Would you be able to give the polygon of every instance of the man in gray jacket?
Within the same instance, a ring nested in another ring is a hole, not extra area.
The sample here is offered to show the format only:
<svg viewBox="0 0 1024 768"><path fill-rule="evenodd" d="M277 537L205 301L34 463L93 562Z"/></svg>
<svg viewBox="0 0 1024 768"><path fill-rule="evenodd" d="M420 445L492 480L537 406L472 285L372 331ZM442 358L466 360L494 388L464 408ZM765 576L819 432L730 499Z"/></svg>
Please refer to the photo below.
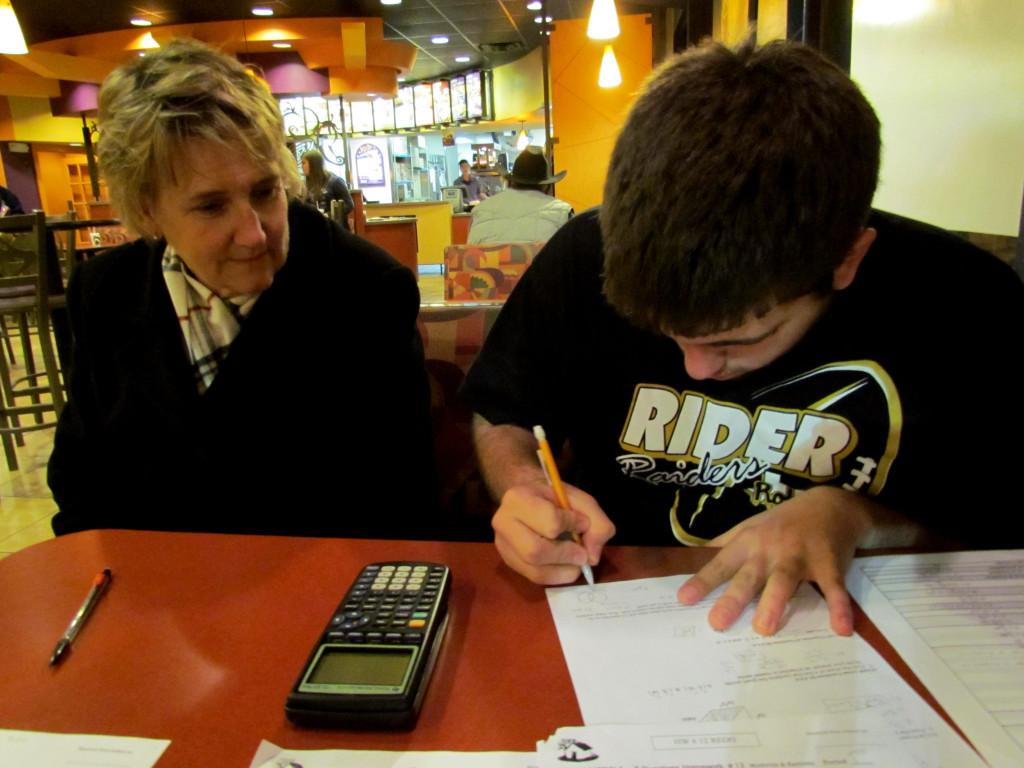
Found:
<svg viewBox="0 0 1024 768"><path fill-rule="evenodd" d="M549 187L566 176L565 170L552 176L547 163L540 149L529 147L519 155L508 178L509 188L479 204L473 212L468 242L474 244L547 241L573 214L573 210L569 204L548 194Z"/></svg>

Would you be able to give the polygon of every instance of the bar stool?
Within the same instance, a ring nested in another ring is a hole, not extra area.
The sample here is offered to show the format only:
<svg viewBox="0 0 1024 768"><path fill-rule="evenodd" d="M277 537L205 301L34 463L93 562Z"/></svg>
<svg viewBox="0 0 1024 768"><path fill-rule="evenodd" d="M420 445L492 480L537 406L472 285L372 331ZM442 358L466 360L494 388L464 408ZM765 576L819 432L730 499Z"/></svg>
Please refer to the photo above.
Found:
<svg viewBox="0 0 1024 768"><path fill-rule="evenodd" d="M12 379L12 370L4 352L0 348L0 434L9 470L16 470L18 466L15 444L22 445L24 432L53 427L64 405L64 396L57 359L51 334L52 311L65 305L64 296L52 287L48 257L46 218L41 210L31 214L0 217L0 314L16 317L21 334L26 374L18 379ZM36 371L30 340L30 318L34 318L37 337L43 360L43 371ZM35 416L35 423L22 426L20 416ZM19 405L18 399L31 398L31 404ZM47 422L42 416L52 412L55 418ZM50 403L42 402L42 394L50 394ZM57 276L59 280L59 265L55 264Z"/></svg>

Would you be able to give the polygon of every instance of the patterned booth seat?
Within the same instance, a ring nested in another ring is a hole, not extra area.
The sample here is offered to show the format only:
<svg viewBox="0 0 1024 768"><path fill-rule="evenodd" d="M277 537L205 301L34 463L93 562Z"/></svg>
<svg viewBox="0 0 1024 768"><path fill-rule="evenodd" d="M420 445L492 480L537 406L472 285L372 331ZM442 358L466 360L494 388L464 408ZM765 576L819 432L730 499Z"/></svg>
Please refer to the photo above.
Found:
<svg viewBox="0 0 1024 768"><path fill-rule="evenodd" d="M544 242L526 242L501 244L456 244L445 247L445 295L447 300L458 301L501 300L507 298L536 255L543 248Z"/></svg>

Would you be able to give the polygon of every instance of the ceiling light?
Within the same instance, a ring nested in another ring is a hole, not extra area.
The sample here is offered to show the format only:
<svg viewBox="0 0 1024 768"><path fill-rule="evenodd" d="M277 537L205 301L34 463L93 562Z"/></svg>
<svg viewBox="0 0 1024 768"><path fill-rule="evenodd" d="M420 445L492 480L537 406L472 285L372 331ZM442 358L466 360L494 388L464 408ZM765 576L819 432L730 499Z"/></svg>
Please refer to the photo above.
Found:
<svg viewBox="0 0 1024 768"><path fill-rule="evenodd" d="M0 53L7 54L27 54L28 50L17 18L10 0L0 0Z"/></svg>
<svg viewBox="0 0 1024 768"><path fill-rule="evenodd" d="M142 49L151 50L160 48L159 44L156 40L151 32L145 32L139 39L136 46Z"/></svg>
<svg viewBox="0 0 1024 768"><path fill-rule="evenodd" d="M621 85L622 81L621 73L618 65L611 44L605 45L600 68L598 83L599 87L604 88L613 88Z"/></svg>
<svg viewBox="0 0 1024 768"><path fill-rule="evenodd" d="M543 16L538 16L534 18L534 22L538 24L541 24L544 20Z"/></svg>
<svg viewBox="0 0 1024 768"><path fill-rule="evenodd" d="M381 0L381 4L384 5L397 5L401 4L402 0Z"/></svg>
<svg viewBox="0 0 1024 768"><path fill-rule="evenodd" d="M266 17L274 15L274 10L271 8L263 6L257 6L250 9L253 15Z"/></svg>
<svg viewBox="0 0 1024 768"><path fill-rule="evenodd" d="M620 28L614 0L594 0L587 28L587 36L592 39L601 40L609 40L618 37L620 33Z"/></svg>
<svg viewBox="0 0 1024 768"><path fill-rule="evenodd" d="M272 47L280 49L289 49L292 47L292 43L283 42L276 42L272 43Z"/></svg>
<svg viewBox="0 0 1024 768"><path fill-rule="evenodd" d="M468 56L456 56L454 60L458 63L467 63L471 61L471 58Z"/></svg>
<svg viewBox="0 0 1024 768"><path fill-rule="evenodd" d="M139 17L135 17L130 19L130 24L134 26L141 27L147 27L152 26L153 22L147 19Z"/></svg>
<svg viewBox="0 0 1024 768"><path fill-rule="evenodd" d="M443 45L449 43L449 37L441 35L431 37L431 42L436 45Z"/></svg>
<svg viewBox="0 0 1024 768"><path fill-rule="evenodd" d="M541 10L543 4L539 0L535 0L529 3L526 7L529 10L534 11Z"/></svg>
<svg viewBox="0 0 1024 768"><path fill-rule="evenodd" d="M374 98L378 95L377 94L373 92L370 92L365 95L370 98Z"/></svg>

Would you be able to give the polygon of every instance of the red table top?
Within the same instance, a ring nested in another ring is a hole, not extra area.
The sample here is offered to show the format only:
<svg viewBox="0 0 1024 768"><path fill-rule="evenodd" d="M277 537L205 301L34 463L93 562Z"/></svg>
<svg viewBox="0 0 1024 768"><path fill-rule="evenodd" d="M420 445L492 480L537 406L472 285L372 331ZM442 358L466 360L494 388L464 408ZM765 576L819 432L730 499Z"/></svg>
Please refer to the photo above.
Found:
<svg viewBox="0 0 1024 768"><path fill-rule="evenodd" d="M238 536L106 530L85 532L38 544L0 561L0 728L161 738L172 740L158 766L248 765L261 739L294 749L471 750L530 751L559 727L583 724L544 591L505 568L491 544ZM448 563L452 572L449 628L417 726L410 732L311 730L292 725L284 715L284 700L336 605L364 563L386 560L418 560ZM596 575L603 581L693 572L714 553L708 549L609 547ZM47 666L53 647L84 598L94 575L105 567L113 570L112 584L61 666ZM867 619L858 610L857 629L935 707L935 703Z"/></svg>

